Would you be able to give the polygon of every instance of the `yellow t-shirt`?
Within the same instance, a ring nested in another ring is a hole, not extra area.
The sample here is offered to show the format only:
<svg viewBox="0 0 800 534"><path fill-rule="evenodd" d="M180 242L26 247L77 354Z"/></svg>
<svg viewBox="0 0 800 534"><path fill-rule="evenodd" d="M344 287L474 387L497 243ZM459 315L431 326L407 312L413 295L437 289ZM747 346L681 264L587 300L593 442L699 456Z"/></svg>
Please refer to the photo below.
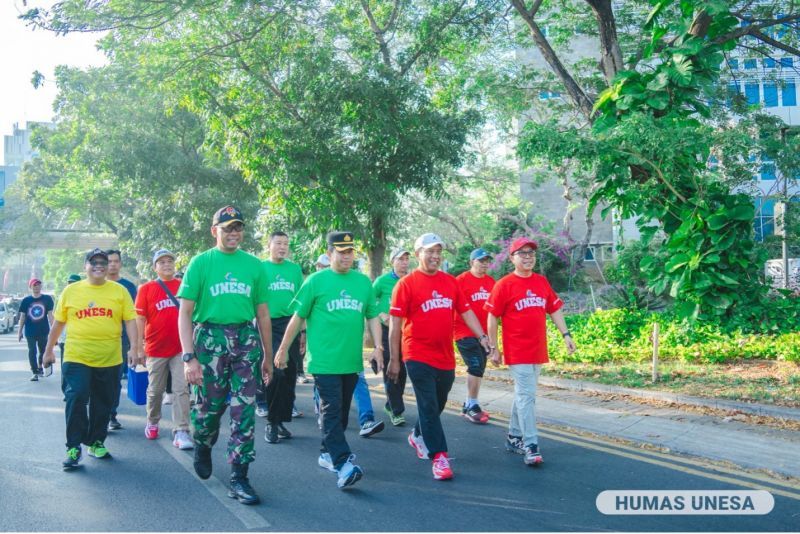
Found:
<svg viewBox="0 0 800 534"><path fill-rule="evenodd" d="M118 283L107 281L102 285L96 286L84 280L67 286L59 298L54 311L55 320L66 323L67 333L65 348L64 361L78 363L93 367L110 367L122 364L121 343L122 322L126 320L134 320L136 316L134 304L126 288Z"/></svg>

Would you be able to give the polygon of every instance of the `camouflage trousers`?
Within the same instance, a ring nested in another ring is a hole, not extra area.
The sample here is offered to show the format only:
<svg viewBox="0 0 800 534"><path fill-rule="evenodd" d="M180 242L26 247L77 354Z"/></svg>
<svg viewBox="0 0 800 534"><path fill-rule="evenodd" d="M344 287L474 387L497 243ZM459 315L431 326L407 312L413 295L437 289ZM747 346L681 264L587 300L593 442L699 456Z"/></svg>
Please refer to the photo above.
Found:
<svg viewBox="0 0 800 534"><path fill-rule="evenodd" d="M230 392L230 424L231 434L227 449L228 463L245 464L254 461L255 397L261 378L258 366L262 351L258 330L251 325L221 326L210 327L199 325L194 330L194 340L196 356L203 369L203 386L193 386L196 396L196 403L192 410L191 416L196 444L211 447L218 439L221 419L228 405L227 397Z"/></svg>

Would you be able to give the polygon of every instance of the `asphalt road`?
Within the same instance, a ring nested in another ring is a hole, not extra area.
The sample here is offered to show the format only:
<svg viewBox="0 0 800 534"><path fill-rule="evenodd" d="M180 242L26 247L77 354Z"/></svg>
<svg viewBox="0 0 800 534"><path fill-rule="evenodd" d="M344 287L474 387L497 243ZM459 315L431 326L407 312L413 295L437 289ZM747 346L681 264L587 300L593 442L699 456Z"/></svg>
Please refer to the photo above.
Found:
<svg viewBox="0 0 800 534"><path fill-rule="evenodd" d="M429 462L419 460L405 441L409 428L390 428L368 440L357 435L355 410L346 435L366 475L355 487L345 491L337 489L334 475L317 466L319 435L313 413L310 385L298 386L298 405L307 415L289 425L296 437L271 446L263 440L264 419L257 425L257 458L250 471L250 480L262 498L262 504L248 508L225 496L229 471L224 459L225 428L213 455L215 470L211 479L203 482L192 473L191 454L171 447L169 409L160 439L150 442L143 437L144 409L123 398L119 417L125 428L110 435L106 443L115 459L101 462L85 454L81 469L62 473L64 422L59 370L46 379L30 383L26 353L14 334L0 336L0 488L0 530L7 531L570 531L797 531L800 524L800 489L729 470L714 469L658 453L648 453L552 429L543 430L540 446L546 463L540 468L525 467L521 457L504 451L504 424L473 426L451 412L443 416L456 478L448 483L432 480ZM595 506L596 495L605 490L747 490L756 488L769 489L776 500L771 513L761 516L602 515ZM415 421L414 404L409 404L408 420ZM372 400L378 409L383 399L375 393Z"/></svg>

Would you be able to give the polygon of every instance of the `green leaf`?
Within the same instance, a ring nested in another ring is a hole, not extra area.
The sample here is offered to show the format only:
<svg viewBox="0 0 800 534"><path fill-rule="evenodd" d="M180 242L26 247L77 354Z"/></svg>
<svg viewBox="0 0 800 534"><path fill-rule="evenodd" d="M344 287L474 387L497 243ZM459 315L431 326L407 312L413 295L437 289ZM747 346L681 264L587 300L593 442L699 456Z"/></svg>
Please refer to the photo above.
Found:
<svg viewBox="0 0 800 534"><path fill-rule="evenodd" d="M723 215L713 215L708 218L707 224L709 229L713 231L717 231L721 229L727 225L730 221L728 217ZM712 236L712 243L714 238Z"/></svg>
<svg viewBox="0 0 800 534"><path fill-rule="evenodd" d="M674 256L668 260L665 266L666 273L671 273L684 266L690 261L690 255L683 253Z"/></svg>

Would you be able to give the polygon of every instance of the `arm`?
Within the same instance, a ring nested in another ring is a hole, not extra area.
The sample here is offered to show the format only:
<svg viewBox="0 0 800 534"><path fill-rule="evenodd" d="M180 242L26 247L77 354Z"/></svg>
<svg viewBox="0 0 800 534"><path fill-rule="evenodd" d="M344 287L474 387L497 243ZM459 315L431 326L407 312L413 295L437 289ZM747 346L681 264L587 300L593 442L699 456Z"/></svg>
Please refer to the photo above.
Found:
<svg viewBox="0 0 800 534"><path fill-rule="evenodd" d="M144 332L146 324L146 320L144 316L138 315L136 319L137 330L138 336L138 344L139 350L135 353L139 364L146 365L146 356L144 352Z"/></svg>
<svg viewBox="0 0 800 534"><path fill-rule="evenodd" d="M48 367L55 362L54 346L56 345L61 334L65 326L65 323L58 321L54 321L49 334L44 354L43 355L43 367Z"/></svg>
<svg viewBox="0 0 800 534"><path fill-rule="evenodd" d="M562 311L560 309L549 315L558 329L562 333L569 354L572 354L576 350L576 346L568 330Z"/></svg>
<svg viewBox="0 0 800 534"><path fill-rule="evenodd" d="M502 356L499 349L498 338L498 318L489 312L487 322L487 326L490 346L494 348L491 358L492 363L496 365L500 363Z"/></svg>
<svg viewBox="0 0 800 534"><path fill-rule="evenodd" d="M19 325L18 330L19 328L18 337L18 341L22 342L24 326L26 317L26 314L20 311L19 314Z"/></svg>
<svg viewBox="0 0 800 534"><path fill-rule="evenodd" d="M132 319L130 320L125 320L124 325L129 340L131 340L131 347L128 359L129 365L135 367L138 363L138 355L141 350L140 342L137 325L137 319ZM124 358L126 355L122 354Z"/></svg>
<svg viewBox="0 0 800 534"><path fill-rule="evenodd" d="M54 318L52 310L47 312L48 324L52 327L54 323Z"/></svg>
<svg viewBox="0 0 800 534"><path fill-rule="evenodd" d="M492 350L490 346L489 340L474 312L470 309L463 313L461 315L466 324L478 338L480 343L487 354L491 354Z"/></svg>
<svg viewBox="0 0 800 534"><path fill-rule="evenodd" d="M274 358L274 365L281 369L286 368L287 356L288 350L303 325L305 321L295 313L290 320L285 331L283 338L277 351Z"/></svg>
<svg viewBox="0 0 800 534"><path fill-rule="evenodd" d="M386 375L395 382L399 376L401 360L402 317L390 316L389 331L390 357L389 368Z"/></svg>
<svg viewBox="0 0 800 534"><path fill-rule="evenodd" d="M382 371L383 367L383 351L387 349L381 345L382 341L382 337L381 324L379 318L375 317L367 320L367 323L372 340L375 348L370 357L370 361L376 361L378 372Z"/></svg>
<svg viewBox="0 0 800 534"><path fill-rule="evenodd" d="M256 313L256 320L261 339L263 355L261 368L261 372L265 385L269 380L273 373L272 356L272 335L270 314L267 303L262 303L257 306Z"/></svg>
<svg viewBox="0 0 800 534"><path fill-rule="evenodd" d="M181 305L179 309L179 318L178 320L179 334L183 353L194 353L192 317L195 306L195 302L187 299L181 299ZM195 358L184 364L184 372L188 383L197 385L201 385L203 380L203 373L202 368L197 359Z"/></svg>

